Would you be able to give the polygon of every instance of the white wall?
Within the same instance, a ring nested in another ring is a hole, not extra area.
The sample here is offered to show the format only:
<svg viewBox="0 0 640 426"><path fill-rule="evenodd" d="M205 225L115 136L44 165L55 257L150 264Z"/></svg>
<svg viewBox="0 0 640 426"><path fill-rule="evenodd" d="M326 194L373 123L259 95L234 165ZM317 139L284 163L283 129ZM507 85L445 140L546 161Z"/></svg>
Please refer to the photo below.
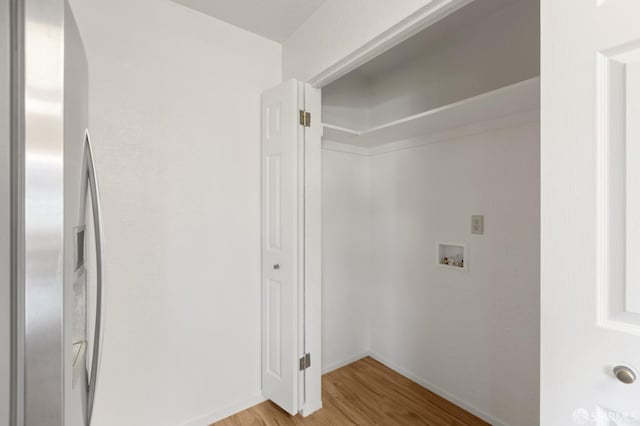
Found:
<svg viewBox="0 0 640 426"><path fill-rule="evenodd" d="M369 128L370 90L370 83L368 79L362 78L358 75L352 73L343 77L331 84L322 88L322 122L351 129L360 130Z"/></svg>
<svg viewBox="0 0 640 426"><path fill-rule="evenodd" d="M372 353L381 360L398 367L413 378L455 400L506 424L522 426L538 424L539 350L539 124L535 123L371 157L371 167L373 248L372 259L374 302L372 320ZM436 265L436 243L440 242L467 242L469 251L466 261L469 272L447 270ZM485 235L471 235L470 220L474 214L484 215Z"/></svg>
<svg viewBox="0 0 640 426"><path fill-rule="evenodd" d="M328 0L296 30L283 45L283 75L285 79L293 77L306 82L360 48L421 9L437 3L449 3L449 0Z"/></svg>
<svg viewBox="0 0 640 426"><path fill-rule="evenodd" d="M323 306L322 315L323 323L322 356L323 372L327 372L363 356L370 348L369 308L370 304L370 243L371 239L369 181L369 157L324 149L322 155L322 239L323 243L322 258L322 294Z"/></svg>
<svg viewBox="0 0 640 426"><path fill-rule="evenodd" d="M281 81L281 47L277 44L166 0L71 0L86 47L90 74L90 121L102 194L107 266L106 328L101 377L96 404L95 425L179 425L198 417L203 425L223 410L256 400L260 393L260 150L259 119L247 122L246 117L259 117L260 92Z"/></svg>
<svg viewBox="0 0 640 426"><path fill-rule="evenodd" d="M0 424L9 424L10 359L10 87L9 4L9 0L0 0L0 94L0 225Z"/></svg>

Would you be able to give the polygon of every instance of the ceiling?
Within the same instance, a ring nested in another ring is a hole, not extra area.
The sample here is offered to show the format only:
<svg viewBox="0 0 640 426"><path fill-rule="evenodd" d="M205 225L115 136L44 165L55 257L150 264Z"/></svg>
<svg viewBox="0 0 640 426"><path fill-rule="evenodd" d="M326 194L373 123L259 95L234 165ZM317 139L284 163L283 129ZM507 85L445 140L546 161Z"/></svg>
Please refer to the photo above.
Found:
<svg viewBox="0 0 640 426"><path fill-rule="evenodd" d="M178 3L214 17L277 42L282 43L311 15L316 11L325 0L172 0Z"/></svg>

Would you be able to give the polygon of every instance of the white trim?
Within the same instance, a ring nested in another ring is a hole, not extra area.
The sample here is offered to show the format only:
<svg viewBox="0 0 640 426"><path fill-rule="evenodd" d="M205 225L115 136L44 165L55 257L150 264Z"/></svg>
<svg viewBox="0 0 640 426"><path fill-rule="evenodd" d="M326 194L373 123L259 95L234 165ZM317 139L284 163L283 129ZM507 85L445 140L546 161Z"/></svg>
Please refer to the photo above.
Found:
<svg viewBox="0 0 640 426"><path fill-rule="evenodd" d="M305 84L305 109L311 113L313 118L310 127L305 128L304 148L306 152L304 166L304 300L304 352L311 354L311 366L304 371L304 399L301 412L304 417L322 408L321 366L322 362L322 212L321 196L322 192L322 157L321 90L312 88L309 84Z"/></svg>
<svg viewBox="0 0 640 426"><path fill-rule="evenodd" d="M362 156L371 156L371 149L354 145L347 144L328 140L322 140L322 148L323 150L340 152L345 153Z"/></svg>
<svg viewBox="0 0 640 426"><path fill-rule="evenodd" d="M305 371L299 370L299 360L305 356L305 339L306 331L305 326L306 304L305 287L306 265L305 251L306 241L305 231L306 213L305 195L306 179L306 163L312 157L307 155L306 132L307 127L303 126L296 122L298 138L297 142L298 152L296 173L297 183L297 251L298 255L297 280L297 315L298 319L297 338L297 355L295 359L296 375L294 379L296 383L297 398L296 413L302 411L305 401L306 386L305 381ZM306 107L306 84L297 80L297 86L298 102L296 111L305 111L313 114L314 112Z"/></svg>
<svg viewBox="0 0 640 426"><path fill-rule="evenodd" d="M326 139L322 141L322 149L364 156L375 156L408 149L418 148L427 145L449 141L474 135L486 133L498 130L527 125L540 122L540 115L538 110L528 112L511 115L497 119L483 122L448 130L444 132L390 143L371 148L336 142Z"/></svg>
<svg viewBox="0 0 640 426"><path fill-rule="evenodd" d="M433 0L428 4L422 7L412 14L334 64L308 80L309 84L316 88L322 88L401 42L416 34L426 28L460 8L472 2L474 0Z"/></svg>
<svg viewBox="0 0 640 426"><path fill-rule="evenodd" d="M245 410L263 402L266 401L262 393L258 393L250 398L230 404L228 406L215 410L210 413L190 420L183 423L183 426L206 426L224 419Z"/></svg>
<svg viewBox="0 0 640 426"><path fill-rule="evenodd" d="M352 356L344 360L333 363L328 366L323 367L322 372L323 375L331 372L348 365L358 361L371 355L370 351L365 351L358 354Z"/></svg>
<svg viewBox="0 0 640 426"><path fill-rule="evenodd" d="M430 382L419 377L415 374L385 359L377 354L370 352L369 356L382 364L439 396L451 402L461 408L494 426L507 426L507 423L492 416L470 404L469 404Z"/></svg>

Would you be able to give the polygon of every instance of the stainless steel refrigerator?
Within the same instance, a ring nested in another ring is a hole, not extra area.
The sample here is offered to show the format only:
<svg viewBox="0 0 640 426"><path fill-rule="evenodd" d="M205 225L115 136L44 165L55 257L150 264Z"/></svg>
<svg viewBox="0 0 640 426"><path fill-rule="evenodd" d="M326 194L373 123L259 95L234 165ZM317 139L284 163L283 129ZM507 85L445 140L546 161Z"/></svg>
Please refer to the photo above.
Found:
<svg viewBox="0 0 640 426"><path fill-rule="evenodd" d="M104 272L102 224L96 170L88 126L88 65L79 31L66 0L5 0L3 18L9 25L9 66L10 116L9 171L2 176L8 176L10 229L8 258L2 261L8 266L11 308L10 325L10 424L34 426L77 426L90 424L97 393L103 330Z"/></svg>

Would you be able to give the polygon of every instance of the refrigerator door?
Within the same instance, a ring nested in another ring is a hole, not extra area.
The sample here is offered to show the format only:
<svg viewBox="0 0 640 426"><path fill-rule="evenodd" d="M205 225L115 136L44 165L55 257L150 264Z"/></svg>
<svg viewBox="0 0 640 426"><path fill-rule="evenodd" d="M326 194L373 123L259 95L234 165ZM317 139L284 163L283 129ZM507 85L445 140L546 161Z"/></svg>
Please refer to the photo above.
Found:
<svg viewBox="0 0 640 426"><path fill-rule="evenodd" d="M97 380L101 338L102 268L102 235L95 168L88 133L88 65L78 29L66 0L26 0L13 2L17 51L14 61L18 83L16 127L21 129L16 137L14 200L16 238L14 243L17 290L14 300L16 313L12 391L13 397L13 422L17 425L85 426L90 424Z"/></svg>
<svg viewBox="0 0 640 426"><path fill-rule="evenodd" d="M64 355L63 328L64 306L64 182L65 178L64 141L64 16L65 6L63 0L26 0L12 3L20 9L16 17L19 56L16 60L23 93L16 95L19 113L17 126L22 128L15 144L17 149L16 167L18 176L15 203L17 236L15 245L18 295L16 299L17 336L15 364L14 396L16 400L15 416L17 425L35 426L40 425L62 426L64 422Z"/></svg>

